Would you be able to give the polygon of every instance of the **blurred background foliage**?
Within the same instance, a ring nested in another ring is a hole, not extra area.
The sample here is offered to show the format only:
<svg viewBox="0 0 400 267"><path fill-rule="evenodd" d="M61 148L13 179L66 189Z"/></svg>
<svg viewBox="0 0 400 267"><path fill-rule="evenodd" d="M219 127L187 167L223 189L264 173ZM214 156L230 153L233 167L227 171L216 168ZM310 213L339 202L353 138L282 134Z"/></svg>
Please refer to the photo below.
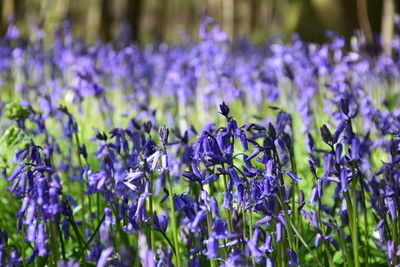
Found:
<svg viewBox="0 0 400 267"><path fill-rule="evenodd" d="M47 32L51 32L66 18L72 21L73 30L76 35L82 37L85 41L93 42L99 39L108 41L117 36L122 26L130 29L129 39L134 40L142 44L159 41L174 42L182 41L182 36L188 36L194 39L198 38L199 14L204 13L214 18L223 28L234 41L247 36L256 42L264 41L269 37L279 35L288 40L293 33L298 33L305 41L320 42L326 39L326 30L332 30L348 38L359 28L363 29L364 34L370 43L379 32L389 40L392 30L393 18L400 5L398 0L0 0L0 34L5 33L9 19L13 15L22 33L29 33L33 24L41 24Z"/></svg>

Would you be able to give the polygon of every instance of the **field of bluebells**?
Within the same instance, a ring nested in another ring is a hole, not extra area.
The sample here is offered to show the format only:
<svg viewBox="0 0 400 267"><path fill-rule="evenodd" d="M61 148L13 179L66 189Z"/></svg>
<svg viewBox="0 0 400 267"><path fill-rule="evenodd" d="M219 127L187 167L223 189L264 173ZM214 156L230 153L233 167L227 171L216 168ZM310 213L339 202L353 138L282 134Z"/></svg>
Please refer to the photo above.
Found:
<svg viewBox="0 0 400 267"><path fill-rule="evenodd" d="M21 36L16 26L11 23L5 36L0 38L0 166L2 177L0 182L0 266L299 266L400 266L400 250L400 35L395 35L392 55L388 56L366 45L361 35L356 35L348 44L339 36L329 32L326 44L307 44L295 35L288 45L276 39L260 45L244 40L231 44L219 25L206 18L199 30L199 42L185 40L179 45L156 45L141 47L130 44L121 36L111 43L97 43L89 47L73 36L68 22L64 22L50 37L36 26L28 38Z"/></svg>

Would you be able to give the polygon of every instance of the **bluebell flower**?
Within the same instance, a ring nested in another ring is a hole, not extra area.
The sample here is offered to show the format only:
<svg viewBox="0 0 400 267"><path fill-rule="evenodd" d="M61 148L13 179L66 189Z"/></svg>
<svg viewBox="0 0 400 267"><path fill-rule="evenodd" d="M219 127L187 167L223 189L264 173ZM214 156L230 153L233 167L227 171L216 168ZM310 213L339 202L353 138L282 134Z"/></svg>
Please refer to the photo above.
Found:
<svg viewBox="0 0 400 267"><path fill-rule="evenodd" d="M302 179L297 176L292 172L288 170L287 169L286 174L296 183L297 183L302 180Z"/></svg>
<svg viewBox="0 0 400 267"><path fill-rule="evenodd" d="M342 155L343 147L341 143L340 143L336 145L335 154L335 160L336 164L341 164L342 159Z"/></svg>
<svg viewBox="0 0 400 267"><path fill-rule="evenodd" d="M36 245L33 249L31 254L27 260L28 265L29 264L33 263L35 259L38 255L38 248Z"/></svg>
<svg viewBox="0 0 400 267"><path fill-rule="evenodd" d="M36 244L37 242L38 251L38 255L41 257L47 255L46 243L47 239L45 231L45 225L42 223L40 223L38 227L37 237Z"/></svg>
<svg viewBox="0 0 400 267"><path fill-rule="evenodd" d="M348 173L346 169L347 168L342 168L340 172L340 176L341 190L343 192L347 192L349 190L348 185L348 179L349 181Z"/></svg>
<svg viewBox="0 0 400 267"><path fill-rule="evenodd" d="M229 174L231 177L234 185L237 186L240 184L240 179L234 167L229 167L229 171L228 169Z"/></svg>
<svg viewBox="0 0 400 267"><path fill-rule="evenodd" d="M283 226L281 222L277 222L276 225L276 229L275 233L276 237L276 242L281 242L282 240L282 236Z"/></svg>
<svg viewBox="0 0 400 267"><path fill-rule="evenodd" d="M332 140L333 140L332 135L327 126L324 124L320 129L322 138L325 143L330 144L331 144Z"/></svg>
<svg viewBox="0 0 400 267"><path fill-rule="evenodd" d="M257 227L265 224L268 228L269 224L269 223L273 218L273 217L269 215L266 215L266 216L259 220L255 223L255 227L256 225Z"/></svg>
<svg viewBox="0 0 400 267"><path fill-rule="evenodd" d="M265 254L258 246L258 241L260 234L260 229L257 227L254 232L253 234L253 238L251 240L247 241L247 246L248 246L253 257L256 258L264 257L265 255Z"/></svg>
<svg viewBox="0 0 400 267"><path fill-rule="evenodd" d="M18 252L16 248L14 247L10 254L9 258L7 262L7 267L10 266L22 266L23 264L22 258L21 257Z"/></svg>
<svg viewBox="0 0 400 267"><path fill-rule="evenodd" d="M351 156L351 159L355 161L359 159L360 145L360 141L358 137L354 137L351 142L352 146L350 147L352 147L351 154L352 152Z"/></svg>
<svg viewBox="0 0 400 267"><path fill-rule="evenodd" d="M191 230L194 232L196 232L200 230L199 226L203 220L204 220L207 212L207 210L203 209L202 209L198 211L195 218L190 225Z"/></svg>
<svg viewBox="0 0 400 267"><path fill-rule="evenodd" d="M155 256L153 252L148 247L146 238L144 234L139 234L139 241L138 241L141 245L139 248L139 255L142 266L156 267L155 259Z"/></svg>
<svg viewBox="0 0 400 267"><path fill-rule="evenodd" d="M288 249L289 251L290 261L289 259L288 265L290 266L294 266L303 265L298 261L297 256L297 255L294 250L290 249Z"/></svg>
<svg viewBox="0 0 400 267"><path fill-rule="evenodd" d="M223 209L229 209L231 208L230 204L231 206L232 200L233 198L231 193L229 192L225 192L224 195L224 199L223 203L221 207Z"/></svg>
<svg viewBox="0 0 400 267"><path fill-rule="evenodd" d="M64 261L60 262L60 267L78 267L80 266L79 262L72 258L73 259L67 260L69 261Z"/></svg>
<svg viewBox="0 0 400 267"><path fill-rule="evenodd" d="M4 258L5 254L5 250L7 246L9 236L7 232L4 230L0 229L0 263L3 263Z"/></svg>
<svg viewBox="0 0 400 267"><path fill-rule="evenodd" d="M205 253L207 256L207 258L214 258L218 257L218 250L219 248L218 239L216 239L212 234L207 241L206 239L207 248L207 252Z"/></svg>
<svg viewBox="0 0 400 267"><path fill-rule="evenodd" d="M274 250L273 245L272 247L273 242L272 244L273 239L272 234L267 234L265 238L265 243L260 246L260 250L264 252L265 253L267 252L272 253Z"/></svg>
<svg viewBox="0 0 400 267"><path fill-rule="evenodd" d="M396 248L395 241L389 240L386 243L387 256L389 260L389 262L393 264L394 260L396 256Z"/></svg>
<svg viewBox="0 0 400 267"><path fill-rule="evenodd" d="M215 233L215 237L218 239L222 239L227 238L227 237L229 233L226 221L222 219L218 216L219 217L216 217L213 223L213 229Z"/></svg>
<svg viewBox="0 0 400 267"><path fill-rule="evenodd" d="M106 266L108 261L109 261L109 258L113 252L113 247L111 247L104 249L101 253L99 259L98 257L97 266L98 267L104 267Z"/></svg>

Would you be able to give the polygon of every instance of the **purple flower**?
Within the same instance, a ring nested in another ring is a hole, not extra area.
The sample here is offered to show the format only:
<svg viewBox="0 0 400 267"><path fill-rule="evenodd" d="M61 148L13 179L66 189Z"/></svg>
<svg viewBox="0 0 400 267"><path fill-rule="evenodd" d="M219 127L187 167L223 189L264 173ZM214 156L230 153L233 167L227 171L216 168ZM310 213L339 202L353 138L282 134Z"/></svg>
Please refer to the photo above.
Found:
<svg viewBox="0 0 400 267"><path fill-rule="evenodd" d="M286 174L296 183L300 182L302 179L298 177L292 172L288 170L287 169Z"/></svg>
<svg viewBox="0 0 400 267"><path fill-rule="evenodd" d="M38 255L41 257L47 255L46 245L45 243L47 239L46 237L45 230L45 226L42 222L38 227L37 237L36 244L37 242L38 251Z"/></svg>
<svg viewBox="0 0 400 267"><path fill-rule="evenodd" d="M113 251L113 247L109 247L109 248L104 249L101 253L99 258L97 262L97 267L105 267L108 261L109 261L109 257L110 257Z"/></svg>
<svg viewBox="0 0 400 267"><path fill-rule="evenodd" d="M262 257L265 255L257 245L260 233L260 229L258 228L256 228L254 232L253 237L251 240L247 241L247 245L249 248L253 257L257 258Z"/></svg>
<svg viewBox="0 0 400 267"><path fill-rule="evenodd" d="M340 174L341 190L343 192L347 192L349 190L348 185L348 173L346 169L344 168L342 169L341 170Z"/></svg>
<svg viewBox="0 0 400 267"><path fill-rule="evenodd" d="M214 220L213 224L213 228L216 240L217 239L223 239L228 237L229 232L227 226L227 222L219 217L218 217Z"/></svg>
<svg viewBox="0 0 400 267"><path fill-rule="evenodd" d="M391 264L394 260L396 255L396 248L395 241L390 240L389 239L386 243L387 256Z"/></svg>
<svg viewBox="0 0 400 267"><path fill-rule="evenodd" d="M200 230L199 226L204 219L206 215L207 211L205 209L201 209L201 210L197 212L196 216L192 223L190 225L191 230L194 232L196 232Z"/></svg>
<svg viewBox="0 0 400 267"><path fill-rule="evenodd" d="M359 138L358 137L354 137L351 142L352 146L350 147L352 147L352 151L351 158L353 160L358 160L359 158L360 142Z"/></svg>
<svg viewBox="0 0 400 267"><path fill-rule="evenodd" d="M212 234L207 241L206 239L207 249L207 253L206 251L207 258L214 258L218 257L218 250L219 248L218 239L216 239Z"/></svg>
<svg viewBox="0 0 400 267"><path fill-rule="evenodd" d="M139 255L142 266L156 267L155 260L155 256L153 252L148 247L146 237L144 234L139 234L139 244L141 244L139 248Z"/></svg>
<svg viewBox="0 0 400 267"><path fill-rule="evenodd" d="M233 183L235 186L239 185L240 181L240 179L235 169L233 168L235 167L230 167L228 173L229 171L229 175L231 176Z"/></svg>
<svg viewBox="0 0 400 267"><path fill-rule="evenodd" d="M288 249L289 251L290 261L289 259L288 265L291 266L297 266L302 264L298 261L297 256L297 255L294 250L290 249Z"/></svg>

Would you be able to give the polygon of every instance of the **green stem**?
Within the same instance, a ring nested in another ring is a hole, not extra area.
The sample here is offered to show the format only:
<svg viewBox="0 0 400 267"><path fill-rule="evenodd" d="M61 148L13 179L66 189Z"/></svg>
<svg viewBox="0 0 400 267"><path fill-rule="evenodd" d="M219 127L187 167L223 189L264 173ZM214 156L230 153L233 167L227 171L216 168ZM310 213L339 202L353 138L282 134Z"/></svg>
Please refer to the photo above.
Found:
<svg viewBox="0 0 400 267"><path fill-rule="evenodd" d="M231 208L231 203L229 203L229 207L230 206L228 210L227 209L228 217L228 229L232 234L233 230L232 215ZM223 179L224 185L226 192L228 192L227 179L225 172L223 175ZM222 168L225 170L224 164L222 164Z"/></svg>
<svg viewBox="0 0 400 267"><path fill-rule="evenodd" d="M299 210L295 207L296 202L295 201L296 195L297 197L297 201L300 201L300 194L299 187L297 183L296 182L293 186L292 203L293 216L293 220L298 228L299 226L300 228L300 214ZM297 167L294 150L293 145L292 145L289 150L290 154L290 159L292 170L295 175L297 175ZM295 241L295 247L294 249L297 254L298 251L298 245L299 241L297 238ZM292 128L293 130L293 126L292 124Z"/></svg>
<svg viewBox="0 0 400 267"><path fill-rule="evenodd" d="M249 215L250 220L249 227L250 240L254 239L253 238L253 213L251 208L249 211L250 217ZM251 257L253 267L254 266L256 266L255 258L253 257Z"/></svg>
<svg viewBox="0 0 400 267"><path fill-rule="evenodd" d="M57 223L59 237L60 241L62 255L63 261L66 261L66 257L65 248L64 242L62 234L60 227L59 223L58 225Z"/></svg>
<svg viewBox="0 0 400 267"><path fill-rule="evenodd" d="M286 222L287 223L290 219L288 213L287 205L286 204L284 200L284 194L282 191L281 185L280 187L278 184L278 199L280 203L284 213L284 218ZM290 227L286 227L286 229L288 237L289 247L292 249L294 249L292 238L292 232ZM283 186L283 180L281 177L281 182ZM281 198L282 200L282 201L280 200Z"/></svg>
<svg viewBox="0 0 400 267"><path fill-rule="evenodd" d="M369 237L368 228L369 230L368 222L367 209L366 202L366 198L363 184L361 175L358 175L360 180L361 190L362 198L364 209L364 229L365 247L366 245L365 254L365 266L368 267L369 265Z"/></svg>
<svg viewBox="0 0 400 267"><path fill-rule="evenodd" d="M175 256L176 254L176 250L174 245L165 233L166 232L161 231L160 232L166 240L172 249L172 250L174 254Z"/></svg>
<svg viewBox="0 0 400 267"><path fill-rule="evenodd" d="M310 248L302 237L299 232L296 228L292 223L290 220L289 222L288 222L290 226L296 234L299 239L304 246L310 253L314 258L318 265L322 267L322 263L319 260L317 256L314 251L310 249Z"/></svg>
<svg viewBox="0 0 400 267"><path fill-rule="evenodd" d="M150 191L151 195L149 197L149 209L151 218L150 219L151 224L150 235L150 245L151 249L155 254L155 236L154 221L153 202L153 196L152 192L153 186L153 180L151 176L150 178Z"/></svg>
<svg viewBox="0 0 400 267"><path fill-rule="evenodd" d="M353 261L349 252L347 249L346 242L343 237L343 234L337 229L339 240L341 246L342 254L345 255L345 259L343 259L347 261L347 266L353 267L354 265Z"/></svg>
<svg viewBox="0 0 400 267"><path fill-rule="evenodd" d="M84 249L86 250L88 249L90 244L98 232L100 228L101 225L105 219L105 214L104 214L98 225L95 230L92 234L88 240L85 244Z"/></svg>
<svg viewBox="0 0 400 267"><path fill-rule="evenodd" d="M355 266L358 267L360 266L358 258L356 255L358 256L358 248L357 239L355 239L355 233L354 224L353 209L351 199L350 200L350 195L348 191L347 190L344 194L346 201L348 212L349 222L350 232L352 244L353 255Z"/></svg>
<svg viewBox="0 0 400 267"><path fill-rule="evenodd" d="M128 249L129 247L129 241L127 237L122 228L121 223L121 217L119 213L119 200L120 199L116 198L115 202L114 215L115 213L116 226L119 239L118 237L117 240L117 247L120 247L121 241Z"/></svg>
<svg viewBox="0 0 400 267"><path fill-rule="evenodd" d="M250 208L249 215L250 213L249 219L250 217L250 223L249 227L250 239L254 238L253 237L253 213L251 209Z"/></svg>
<svg viewBox="0 0 400 267"><path fill-rule="evenodd" d="M285 250L284 245L285 247L284 241L284 232L282 232L282 239L279 244L280 246L280 254L281 266L284 267L286 266L286 264Z"/></svg>
<svg viewBox="0 0 400 267"><path fill-rule="evenodd" d="M21 250L22 260L26 259L25 258L25 242L21 242ZM22 233L25 233L25 224L22 224ZM0 265L2 264L0 261Z"/></svg>
<svg viewBox="0 0 400 267"><path fill-rule="evenodd" d="M50 223L50 245L52 253L51 252L51 257L53 260L54 267L55 265L56 267L59 260L58 242L59 235L57 234L58 230L58 223L55 222L57 221L51 220Z"/></svg>
<svg viewBox="0 0 400 267"><path fill-rule="evenodd" d="M174 244L176 252L176 262L178 266L182 266L181 257L179 248L178 235L178 228L174 203L173 198L173 189L172 185L169 171L165 171L165 175L167 180L169 194L170 194L169 198L171 211L170 210L171 223L173 235Z"/></svg>
<svg viewBox="0 0 400 267"><path fill-rule="evenodd" d="M243 226L243 233L244 245L247 239L247 235L246 230L247 226L246 221L245 210L243 206L242 205L242 210Z"/></svg>
<svg viewBox="0 0 400 267"><path fill-rule="evenodd" d="M358 236L358 219L357 215L358 210L357 205L357 181L355 173L355 163L353 160L352 165L352 198L353 200L352 205L353 203L352 217L353 231L352 235L353 243L353 249L356 267L360 267L359 257Z"/></svg>
<svg viewBox="0 0 400 267"><path fill-rule="evenodd" d="M80 252L80 258L84 257L84 245L83 247L84 242L81 235L78 227L73 217L71 216L70 215L69 220L72 226L78 241Z"/></svg>
<svg viewBox="0 0 400 267"><path fill-rule="evenodd" d="M285 187L283 177L282 175L276 175L281 179L278 179L278 187L277 185L278 191L278 201L279 201L284 212L284 218L286 222L287 223L290 219L288 213L288 209L287 205L285 201ZM297 255L297 252L293 245L291 227L286 227L286 229L288 237L289 247L295 251ZM273 151L273 152L276 164L278 165L278 170L281 170L281 164L275 147ZM283 193L282 191L283 188Z"/></svg>
<svg viewBox="0 0 400 267"><path fill-rule="evenodd" d="M97 213L98 225L102 224L101 223L101 221L99 215L100 213L101 215L100 200L100 194L98 193L96 193L96 199Z"/></svg>
<svg viewBox="0 0 400 267"><path fill-rule="evenodd" d="M323 239L323 243L326 255L328 260L329 266L335 266L334 262L333 261L332 254L331 254L328 241L327 241ZM325 235L324 227L321 221L322 219L322 200L320 199L318 199L319 204L318 207L318 218L319 226L321 230L322 236L326 236Z"/></svg>
<svg viewBox="0 0 400 267"><path fill-rule="evenodd" d="M86 210L85 203L84 184L83 181L81 181L79 182L80 186L80 192L82 207L82 220L84 224L85 222L85 214ZM79 137L77 133L74 133L74 137L76 142L76 153L80 169L81 168L83 167L80 155L80 142Z"/></svg>
<svg viewBox="0 0 400 267"><path fill-rule="evenodd" d="M207 211L206 217L207 223L208 235L209 240L212 234L212 216L210 211ZM215 259L211 258L210 261L210 263L211 267L216 267L216 264Z"/></svg>

